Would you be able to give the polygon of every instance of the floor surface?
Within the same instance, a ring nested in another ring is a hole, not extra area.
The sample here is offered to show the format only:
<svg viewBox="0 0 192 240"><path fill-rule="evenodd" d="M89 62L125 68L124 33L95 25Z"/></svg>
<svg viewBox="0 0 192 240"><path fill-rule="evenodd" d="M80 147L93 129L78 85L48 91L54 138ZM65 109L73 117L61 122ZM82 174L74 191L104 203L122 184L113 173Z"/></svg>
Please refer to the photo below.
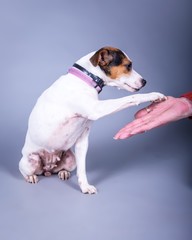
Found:
<svg viewBox="0 0 192 240"><path fill-rule="evenodd" d="M130 140L118 141L111 140L100 145L94 143L94 132L99 130L94 126L91 134L87 168L89 181L98 188L98 195L85 195L80 192L75 174L66 182L59 180L57 176L41 177L38 184L32 185L25 182L19 172L17 166L20 155L21 142L15 131L11 132L11 140L5 139L1 155L0 184L0 210L1 214L0 223L0 238L4 240L31 240L35 238L43 240L77 239L99 239L164 240L190 240L192 235L192 193L191 142L183 135L187 127L191 132L191 125L190 120L185 120L160 130L155 130L142 136L138 136ZM178 131L174 136L164 137L167 130ZM95 146L91 146L92 141Z"/></svg>

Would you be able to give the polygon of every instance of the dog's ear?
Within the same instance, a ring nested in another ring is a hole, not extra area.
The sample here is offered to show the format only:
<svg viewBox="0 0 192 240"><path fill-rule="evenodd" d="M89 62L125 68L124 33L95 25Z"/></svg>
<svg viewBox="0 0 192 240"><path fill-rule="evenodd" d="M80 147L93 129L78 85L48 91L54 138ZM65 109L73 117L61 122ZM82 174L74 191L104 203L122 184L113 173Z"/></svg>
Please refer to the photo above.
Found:
<svg viewBox="0 0 192 240"><path fill-rule="evenodd" d="M113 60L113 56L109 50L107 49L103 49L103 48L101 49L94 54L90 59L90 60L94 67L95 65L95 68L98 64L100 67L108 66Z"/></svg>

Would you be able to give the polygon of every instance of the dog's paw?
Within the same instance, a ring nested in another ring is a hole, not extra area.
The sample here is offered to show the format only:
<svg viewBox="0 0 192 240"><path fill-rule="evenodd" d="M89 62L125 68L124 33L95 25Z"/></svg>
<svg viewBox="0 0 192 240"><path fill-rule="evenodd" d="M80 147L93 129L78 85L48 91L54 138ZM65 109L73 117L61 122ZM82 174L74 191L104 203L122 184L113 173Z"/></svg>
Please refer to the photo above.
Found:
<svg viewBox="0 0 192 240"><path fill-rule="evenodd" d="M45 171L44 174L44 176L48 177L52 175L51 172L47 171Z"/></svg>
<svg viewBox="0 0 192 240"><path fill-rule="evenodd" d="M150 93L150 101L153 102L160 102L166 100L166 96L158 92L154 92Z"/></svg>
<svg viewBox="0 0 192 240"><path fill-rule="evenodd" d="M96 194L97 193L97 189L92 185L87 184L85 185L81 185L81 189L82 193L87 194Z"/></svg>
<svg viewBox="0 0 192 240"><path fill-rule="evenodd" d="M70 177L70 172L65 170L62 170L58 172L58 177L62 180L68 180Z"/></svg>
<svg viewBox="0 0 192 240"><path fill-rule="evenodd" d="M35 175L29 175L31 176L27 176L26 179L27 182L35 184L38 183L38 177Z"/></svg>

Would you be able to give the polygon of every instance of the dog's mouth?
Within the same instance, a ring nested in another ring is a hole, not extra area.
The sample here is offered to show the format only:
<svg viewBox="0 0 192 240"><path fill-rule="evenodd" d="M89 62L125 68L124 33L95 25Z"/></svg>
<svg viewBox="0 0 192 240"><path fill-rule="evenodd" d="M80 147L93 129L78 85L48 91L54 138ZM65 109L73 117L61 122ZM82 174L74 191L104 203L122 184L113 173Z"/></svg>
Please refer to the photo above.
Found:
<svg viewBox="0 0 192 240"><path fill-rule="evenodd" d="M130 89L135 92L140 90L140 88L135 88L126 83L123 84L125 85Z"/></svg>

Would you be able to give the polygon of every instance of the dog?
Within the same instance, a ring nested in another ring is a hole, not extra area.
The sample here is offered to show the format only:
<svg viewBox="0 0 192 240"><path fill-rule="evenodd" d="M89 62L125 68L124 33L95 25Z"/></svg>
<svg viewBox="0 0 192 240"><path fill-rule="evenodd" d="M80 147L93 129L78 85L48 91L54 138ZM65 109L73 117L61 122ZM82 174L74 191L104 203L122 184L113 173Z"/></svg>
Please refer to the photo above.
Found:
<svg viewBox="0 0 192 240"><path fill-rule="evenodd" d="M80 188L83 193L93 194L98 192L96 188L88 183L86 172L86 155L88 147L88 138L92 122L105 116L135 105L149 101L161 101L166 98L162 93L155 92L144 94L135 94L117 99L99 100L98 95L104 86L112 86L132 92L136 92L146 85L146 81L133 68L131 59L122 50L112 47L104 47L96 51L91 53L81 58L68 70L67 74L62 76L57 80L46 90L42 94L38 99L29 117L28 126L24 145L22 151L22 157L19 163L19 170L28 183L37 183L38 179L37 175L42 175L49 176L53 173L58 173L59 178L63 180L68 179L71 173L77 166L77 177Z"/></svg>

